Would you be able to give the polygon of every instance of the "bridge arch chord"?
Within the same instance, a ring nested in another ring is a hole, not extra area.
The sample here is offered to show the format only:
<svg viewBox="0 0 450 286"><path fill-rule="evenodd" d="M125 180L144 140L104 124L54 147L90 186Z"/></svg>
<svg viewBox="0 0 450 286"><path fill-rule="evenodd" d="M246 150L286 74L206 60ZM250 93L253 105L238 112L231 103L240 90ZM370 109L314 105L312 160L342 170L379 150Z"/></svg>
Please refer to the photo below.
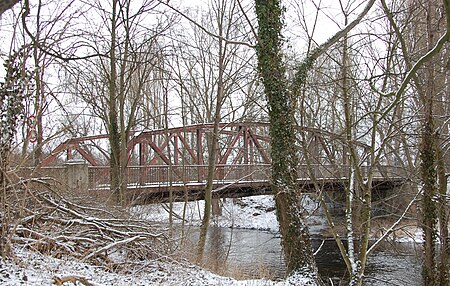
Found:
<svg viewBox="0 0 450 286"><path fill-rule="evenodd" d="M48 166L54 163L59 157L65 153L67 161L68 160L79 158L85 159L88 162L93 166L101 165L109 162L109 155L107 151L108 145L107 138L110 136L106 135L98 135L94 136L88 136L68 139L60 144L52 150L48 156L43 159L40 165L44 167Z"/></svg>

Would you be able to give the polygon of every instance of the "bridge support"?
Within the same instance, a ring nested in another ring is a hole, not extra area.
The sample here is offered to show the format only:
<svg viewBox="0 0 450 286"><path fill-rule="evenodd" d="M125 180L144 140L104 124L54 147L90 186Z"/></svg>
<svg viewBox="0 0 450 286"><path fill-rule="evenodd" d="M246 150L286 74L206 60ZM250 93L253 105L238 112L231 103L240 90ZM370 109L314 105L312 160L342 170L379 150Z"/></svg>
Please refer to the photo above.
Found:
<svg viewBox="0 0 450 286"><path fill-rule="evenodd" d="M70 160L66 162L66 181L67 187L69 192L87 192L89 185L88 167L87 163L83 160Z"/></svg>
<svg viewBox="0 0 450 286"><path fill-rule="evenodd" d="M329 192L324 192L325 200L328 206L328 208L330 212L333 216L341 216L345 215L346 196L344 191L327 191Z"/></svg>
<svg viewBox="0 0 450 286"><path fill-rule="evenodd" d="M222 208L220 203L220 199L218 198L213 198L212 201L212 212L213 216L221 216L222 214Z"/></svg>

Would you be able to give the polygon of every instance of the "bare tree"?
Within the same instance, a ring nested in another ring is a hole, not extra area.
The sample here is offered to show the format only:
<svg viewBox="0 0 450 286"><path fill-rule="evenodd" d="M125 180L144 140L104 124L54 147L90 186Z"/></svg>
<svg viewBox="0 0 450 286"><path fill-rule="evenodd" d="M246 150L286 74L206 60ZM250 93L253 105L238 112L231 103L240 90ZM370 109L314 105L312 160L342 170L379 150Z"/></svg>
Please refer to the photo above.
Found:
<svg viewBox="0 0 450 286"><path fill-rule="evenodd" d="M34 76L34 83L36 87L32 105L27 107L30 118L34 118L33 126L27 127L27 129L33 128L31 132L35 132L35 140L31 154L34 167L38 166L42 158L43 152L45 119L44 115L53 111L52 106L61 107L60 99L56 96L59 88L56 83L50 83L50 79L57 70L60 63L60 59L48 54L46 50L57 50L59 46L69 45L69 47L62 52L71 54L78 46L69 44L77 41L78 34L73 32L77 25L73 20L86 12L82 9L71 9L71 3L64 1L57 2L40 0L34 6L30 5L29 1L25 1L21 21L23 29L23 38L29 42L29 56L31 59L27 64L33 66ZM28 148L29 139L23 143L23 156L30 156ZM50 137L59 130L47 129L46 135ZM24 138L30 135L25 133L30 131L25 129Z"/></svg>
<svg viewBox="0 0 450 286"><path fill-rule="evenodd" d="M420 121L419 142L420 176L423 186L421 217L424 236L424 261L422 273L425 285L448 285L448 257L449 241L448 220L449 216L448 207L446 201L447 179L445 175L449 162L445 159L444 142L441 135L443 130L448 132L448 116L442 108L447 100L446 83L446 70L444 58L448 52L447 44L450 34L450 9L448 1L438 2L440 1L409 1L408 6L409 16L414 20L407 24L410 26L402 33L394 19L394 15L383 0L384 8L400 42L403 57L407 68L411 70L410 74L415 92L414 96L416 107L419 112ZM441 244L437 249L437 232L439 228L441 234L440 238ZM417 61L413 66L412 61ZM440 251L440 255L435 251Z"/></svg>
<svg viewBox="0 0 450 286"><path fill-rule="evenodd" d="M321 122L331 122L335 132L345 134L344 157L348 151L349 169L346 178L346 235L348 248L344 247L339 233L334 229L335 225L323 199L322 205L351 277L350 285L362 285L367 258L378 246L381 239L369 247L373 216L372 209L372 181L377 165L383 162L391 164L404 161L409 163L412 171L416 161L414 151L406 140L404 129L414 130L414 125L408 127L401 122L410 122L416 114L414 110L405 111L406 103L416 102L409 97L414 96L410 87L410 81L419 82L416 73L429 64L432 56L438 54L446 40L445 36L425 49L420 49L414 63L405 52L402 57L398 57L398 40L404 46L404 40L392 17L393 13L387 13L387 30L384 35L379 29L373 36L370 32L364 32L361 37L357 34L350 36L358 45L351 47L352 42L348 36L344 36L340 53L342 59L336 58L330 61L340 65L326 65L328 70L338 70L334 73L327 71L318 83L322 84L330 78L335 78L335 91L327 91L340 101L337 106L335 100L320 102L323 92L319 89L317 99L302 101L299 117L302 125L312 124L322 128L330 128L330 125L321 127ZM340 120L337 112L331 112L333 118L326 116L317 123L317 116L322 116L323 104L334 110L342 110L343 115ZM314 158L315 154L309 153L307 146L303 145L303 151L310 166L317 163ZM418 194L411 194L412 199L402 211L402 219L415 202ZM399 225L400 219L392 224L381 238L385 238ZM382 39L386 46L385 54L378 46L376 39ZM423 150L431 151L433 144L429 142ZM397 10L395 14L401 19L406 15ZM341 9L346 21L349 10ZM363 141L365 147L360 150L357 141ZM318 88L309 84L306 90L311 91ZM359 249L355 248L353 242L359 240ZM429 132L427 140L432 140L433 132ZM410 24L407 16L403 28ZM314 170L310 168L309 173L314 179ZM322 194L320 187L316 185L317 193ZM303 135L301 139L303 144L307 138ZM369 25L368 31L377 30ZM367 79L363 81L358 80L368 75ZM329 53L329 57L336 56L335 53ZM389 10L383 1L384 10ZM429 231L438 228L429 226ZM392 29L398 35L393 37ZM404 146L395 150L394 146ZM359 211L354 214L354 209ZM415 173L409 173L413 177Z"/></svg>
<svg viewBox="0 0 450 286"><path fill-rule="evenodd" d="M217 211L219 203L217 198L212 197L214 180L216 176L216 165L220 158L219 147L227 143L219 140L219 123L225 120L231 122L243 120L247 110L252 108L255 93L254 86L256 79L255 75L251 67L254 51L240 43L248 38L246 19L241 10L238 1L230 1L216 0L210 2L209 11L201 14L200 22L194 22L188 14L182 14L185 18L189 18L193 32L189 39L182 39L176 50L179 57L170 63L180 92L181 105L188 110L181 113L190 115L182 121L186 123L214 123L213 133L207 135L208 156L204 214L199 242L197 259L200 264L202 260L212 210Z"/></svg>
<svg viewBox="0 0 450 286"><path fill-rule="evenodd" d="M85 62L83 67L78 61L73 68L71 77L74 84L75 90L97 116L102 120L109 135L111 176L111 189L117 202L125 203L124 191L127 185L126 170L128 160L127 146L131 133L139 122L143 123L144 118L137 118L143 115L142 103L143 99L152 97L150 86L155 82L154 72L160 68L156 65L161 62L161 47L158 40L159 34L169 27L170 22L157 21L154 26L142 27L141 23L146 17L150 17L152 12L158 4L153 1L145 1L139 6L131 5L131 1L119 1L115 0L109 8L100 3L94 3L92 7L109 26L104 35L85 32L92 38L88 40L94 43L93 49L99 51L107 51L108 56L101 56ZM97 28L93 25L88 28L95 30Z"/></svg>

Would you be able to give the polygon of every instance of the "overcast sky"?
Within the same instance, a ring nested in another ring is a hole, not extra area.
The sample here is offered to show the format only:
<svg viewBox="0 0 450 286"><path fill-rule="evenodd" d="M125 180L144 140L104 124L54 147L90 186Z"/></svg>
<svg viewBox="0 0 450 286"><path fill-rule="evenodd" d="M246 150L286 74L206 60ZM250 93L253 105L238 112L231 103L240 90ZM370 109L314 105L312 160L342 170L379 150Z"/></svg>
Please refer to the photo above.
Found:
<svg viewBox="0 0 450 286"><path fill-rule="evenodd" d="M307 36L313 34L314 41L319 44L324 42L343 26L344 20L339 3L339 1L320 1L316 0L310 1L290 0L286 0L284 4L289 7L286 13L286 21L285 35L290 40L290 44L294 50L300 53L305 47ZM13 27L7 24L12 23L13 13L7 12L0 21L0 40L2 44L1 49L1 57L4 58L9 49ZM168 3L176 7L181 7L180 10L184 11L190 7L200 6L207 10L208 3L216 0L191 0L187 1L179 0L172 0ZM349 1L351 5L349 9L361 10L366 1L361 0L359 1ZM250 18L254 19L253 8L253 1L242 0L242 4L250 7ZM322 3L319 12L316 16L316 4ZM2 66L0 69L0 78L3 79L4 75L4 70ZM14 12L19 14L20 10L20 6L16 5ZM304 20L299 15L303 9ZM317 15L318 22L314 21ZM308 34L304 31L306 26ZM196 10L192 9L191 13Z"/></svg>

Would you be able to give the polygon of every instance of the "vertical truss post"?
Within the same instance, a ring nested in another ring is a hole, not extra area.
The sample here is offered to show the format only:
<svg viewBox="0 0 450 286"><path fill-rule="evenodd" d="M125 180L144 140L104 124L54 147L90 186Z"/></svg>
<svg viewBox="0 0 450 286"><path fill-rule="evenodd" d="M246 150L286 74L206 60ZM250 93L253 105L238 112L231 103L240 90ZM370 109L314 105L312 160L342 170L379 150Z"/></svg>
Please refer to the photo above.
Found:
<svg viewBox="0 0 450 286"><path fill-rule="evenodd" d="M148 172L146 164L147 158L146 154L147 148L146 143L142 142L140 142L139 145L139 156L140 176L139 180L140 184L140 185L144 185L146 183L147 173Z"/></svg>
<svg viewBox="0 0 450 286"><path fill-rule="evenodd" d="M172 169L179 173L181 176L180 180L184 181L184 170L180 169L179 166L179 159L178 140L178 134L176 133L174 133L173 140L173 149L172 153L173 153L172 165ZM172 151L170 150L172 149L168 148L168 152ZM169 134L169 138L173 135ZM169 147L170 141L170 140L169 140L168 145ZM169 157L170 159L170 155L169 153Z"/></svg>
<svg viewBox="0 0 450 286"><path fill-rule="evenodd" d="M224 180L225 176L226 162L222 165L220 165L223 156L221 152L221 137L220 139L221 130L219 126L218 134L212 134L210 142L211 143L211 148L215 148L212 145L215 144L217 145L215 146L216 150L215 159L214 178L217 180ZM217 140L215 143L214 140L214 136L217 136ZM227 138L223 138L226 139L222 142L227 142ZM223 146L225 150L226 150L226 146ZM210 155L210 152L207 153Z"/></svg>
<svg viewBox="0 0 450 286"><path fill-rule="evenodd" d="M253 174L255 172L255 168L254 151L254 144L252 139L250 136L250 134L248 134L249 152L249 159L250 169L250 173ZM250 177L251 180L253 177L253 175L252 175Z"/></svg>
<svg viewBox="0 0 450 286"><path fill-rule="evenodd" d="M244 166L245 173L244 176L250 175L249 174L249 165L248 167L249 161L249 145L250 141L248 129L245 127L241 127L245 129L244 130L243 134L245 135L243 136L244 142Z"/></svg>
<svg viewBox="0 0 450 286"><path fill-rule="evenodd" d="M173 159L174 157L173 161L175 166L178 166L179 164L179 157L178 140L178 135L176 135L175 137L174 135L173 141L174 147L173 154L174 152Z"/></svg>
<svg viewBox="0 0 450 286"><path fill-rule="evenodd" d="M73 149L72 147L68 147L67 150L67 161L71 160L72 158L73 160Z"/></svg>
<svg viewBox="0 0 450 286"><path fill-rule="evenodd" d="M203 163L203 152L202 133L202 128L200 127L199 126L196 130L197 147L197 151L198 173L198 180L199 182L203 181L204 176Z"/></svg>
<svg viewBox="0 0 450 286"><path fill-rule="evenodd" d="M323 161L322 163L321 153L319 149L320 144L319 143L318 135L314 132L313 134L313 138L312 142L313 146L313 157L316 158L315 170L315 174L316 178L321 178L322 176L321 171L322 165Z"/></svg>

